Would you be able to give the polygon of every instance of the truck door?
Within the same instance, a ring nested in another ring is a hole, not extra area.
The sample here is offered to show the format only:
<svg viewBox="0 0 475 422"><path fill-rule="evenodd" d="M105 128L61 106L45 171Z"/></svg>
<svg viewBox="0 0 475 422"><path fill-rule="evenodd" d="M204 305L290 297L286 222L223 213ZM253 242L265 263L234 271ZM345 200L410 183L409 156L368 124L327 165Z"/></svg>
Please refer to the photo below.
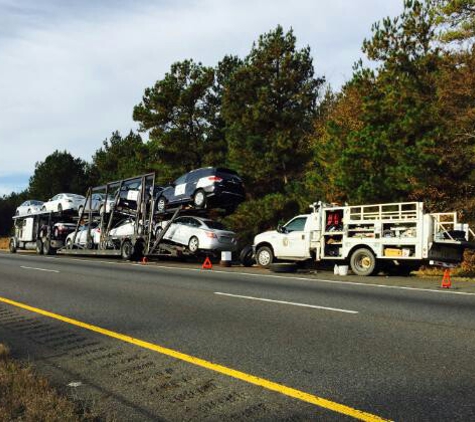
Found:
<svg viewBox="0 0 475 422"><path fill-rule="evenodd" d="M309 240L310 233L305 231L308 216L301 216L293 219L286 224L282 229L282 233L280 233L279 245L276 251L276 256L301 258L310 257L309 244L310 238Z"/></svg>

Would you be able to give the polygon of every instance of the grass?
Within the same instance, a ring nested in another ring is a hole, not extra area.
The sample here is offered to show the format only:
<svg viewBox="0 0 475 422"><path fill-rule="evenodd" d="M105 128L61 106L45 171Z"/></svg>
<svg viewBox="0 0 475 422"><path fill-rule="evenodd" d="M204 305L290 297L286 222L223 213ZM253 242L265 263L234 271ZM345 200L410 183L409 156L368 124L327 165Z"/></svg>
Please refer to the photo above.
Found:
<svg viewBox="0 0 475 422"><path fill-rule="evenodd" d="M9 237L0 237L0 250L3 249L8 249L9 243Z"/></svg>
<svg viewBox="0 0 475 422"><path fill-rule="evenodd" d="M99 421L100 419L92 416L61 395L51 387L45 379L36 375L30 366L26 366L12 359L7 347L0 343L0 421L15 421L29 422L44 421L53 422L58 421L72 422Z"/></svg>

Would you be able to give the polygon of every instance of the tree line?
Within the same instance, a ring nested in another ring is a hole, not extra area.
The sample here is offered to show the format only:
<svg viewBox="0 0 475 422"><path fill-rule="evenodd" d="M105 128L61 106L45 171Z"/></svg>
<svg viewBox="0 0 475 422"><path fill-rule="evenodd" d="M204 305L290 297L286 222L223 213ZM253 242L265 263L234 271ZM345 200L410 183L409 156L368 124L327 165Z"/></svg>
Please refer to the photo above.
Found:
<svg viewBox="0 0 475 422"><path fill-rule="evenodd" d="M299 212L306 211L313 201L363 203L422 200L431 211L458 210L468 222L475 222L475 47L475 0L406 0L401 16L386 18L372 26L372 37L363 41L362 50L365 57L354 65L352 77L338 90L333 90L315 70L310 47L299 48L293 29L286 31L280 26L260 36L244 59L228 54L213 68L189 59L172 64L166 75L144 91L142 101L133 108L133 118L140 128L124 136L115 131L95 153L90 164L65 152L56 151L37 165L26 192L12 194L0 200L0 231L8 231L14 209L25 198L46 199L61 191L85 192L88 186L154 171L161 185L190 170L203 166L229 167L239 172L245 183L248 198L225 222L248 242L254 235Z"/></svg>

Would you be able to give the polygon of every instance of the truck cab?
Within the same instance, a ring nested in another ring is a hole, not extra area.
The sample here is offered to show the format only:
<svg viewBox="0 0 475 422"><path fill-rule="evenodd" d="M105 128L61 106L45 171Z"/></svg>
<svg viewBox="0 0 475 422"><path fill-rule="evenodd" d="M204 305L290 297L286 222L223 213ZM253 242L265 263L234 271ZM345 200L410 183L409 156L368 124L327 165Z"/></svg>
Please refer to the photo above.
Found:
<svg viewBox="0 0 475 422"><path fill-rule="evenodd" d="M253 246L257 262L260 266L267 267L273 262L274 258L288 260L305 260L311 258L310 248L311 242L312 232L319 230L319 221L314 214L304 214L296 216L283 225L274 230L265 232L260 234L255 237Z"/></svg>

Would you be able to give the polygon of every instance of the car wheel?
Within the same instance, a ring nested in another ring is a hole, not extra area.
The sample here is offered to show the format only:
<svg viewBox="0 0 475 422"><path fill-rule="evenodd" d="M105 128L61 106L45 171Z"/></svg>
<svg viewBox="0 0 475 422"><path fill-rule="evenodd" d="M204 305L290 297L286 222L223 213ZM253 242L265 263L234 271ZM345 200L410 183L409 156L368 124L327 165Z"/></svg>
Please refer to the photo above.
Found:
<svg viewBox="0 0 475 422"><path fill-rule="evenodd" d="M15 216L19 216L20 214L21 213L17 210L15 213Z"/></svg>
<svg viewBox="0 0 475 422"><path fill-rule="evenodd" d="M127 260L131 260L133 257L134 252L134 248L130 240L124 240L121 247L121 255L122 259Z"/></svg>
<svg viewBox="0 0 475 422"><path fill-rule="evenodd" d="M206 206L207 199L206 194L202 189L198 189L194 195L193 200L193 205L197 208L205 208Z"/></svg>
<svg viewBox="0 0 475 422"><path fill-rule="evenodd" d="M196 236L192 236L189 240L188 244L188 248L191 253L196 253L199 249L199 241L197 237Z"/></svg>
<svg viewBox="0 0 475 422"><path fill-rule="evenodd" d="M164 213L166 209L166 201L165 197L161 196L160 196L157 202L157 212L160 213Z"/></svg>
<svg viewBox="0 0 475 422"><path fill-rule="evenodd" d="M36 242L36 252L38 255L42 255L43 253L43 243L40 238Z"/></svg>
<svg viewBox="0 0 475 422"><path fill-rule="evenodd" d="M10 253L15 253L17 252L16 243L15 245L15 241L12 237L12 239L10 239L9 245L9 249Z"/></svg>
<svg viewBox="0 0 475 422"><path fill-rule="evenodd" d="M353 272L357 275L363 276L367 276L375 274L376 270L376 259L373 253L369 249L363 248L359 248L352 253L350 260L350 265Z"/></svg>
<svg viewBox="0 0 475 422"><path fill-rule="evenodd" d="M248 267L252 266L255 262L255 261L253 257L253 250L252 246L248 245L243 248L240 254L240 260L242 265L246 267Z"/></svg>
<svg viewBox="0 0 475 422"><path fill-rule="evenodd" d="M68 249L72 249L72 244L73 246L72 239L70 238L68 238L66 242L66 248Z"/></svg>
<svg viewBox="0 0 475 422"><path fill-rule="evenodd" d="M63 210L62 205L60 204L58 204L57 210L58 212L62 212Z"/></svg>
<svg viewBox="0 0 475 422"><path fill-rule="evenodd" d="M27 212L27 214L31 214L32 210L31 212L31 209L28 209Z"/></svg>
<svg viewBox="0 0 475 422"><path fill-rule="evenodd" d="M83 211L83 206L79 206L78 211L78 216L82 216L81 215Z"/></svg>
<svg viewBox="0 0 475 422"><path fill-rule="evenodd" d="M102 215L104 211L104 207L102 204L99 208L99 214Z"/></svg>
<svg viewBox="0 0 475 422"><path fill-rule="evenodd" d="M274 256L273 252L271 248L266 246L263 246L258 249L256 256L256 261L258 265L264 268L268 268L272 264L274 260Z"/></svg>
<svg viewBox="0 0 475 422"><path fill-rule="evenodd" d="M41 211L46 211L46 209L47 211L46 206L42 206L40 210Z"/></svg>
<svg viewBox="0 0 475 422"><path fill-rule="evenodd" d="M56 228L54 229L54 233L53 233L55 238L57 239L59 236L59 230L60 229Z"/></svg>

